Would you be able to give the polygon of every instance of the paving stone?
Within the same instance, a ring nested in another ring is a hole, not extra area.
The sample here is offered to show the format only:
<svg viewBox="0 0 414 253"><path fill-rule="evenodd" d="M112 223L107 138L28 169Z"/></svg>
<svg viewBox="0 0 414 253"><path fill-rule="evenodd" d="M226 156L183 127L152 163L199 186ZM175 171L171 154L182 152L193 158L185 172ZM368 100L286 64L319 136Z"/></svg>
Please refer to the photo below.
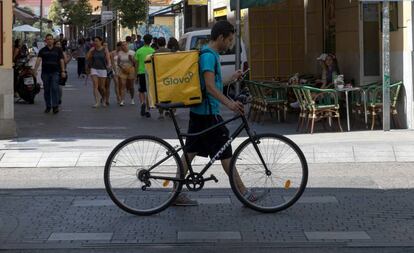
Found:
<svg viewBox="0 0 414 253"><path fill-rule="evenodd" d="M194 199L197 200L199 204L230 204L232 203L230 198L228 197L224 198L198 198Z"/></svg>
<svg viewBox="0 0 414 253"><path fill-rule="evenodd" d="M185 241L189 240L193 241L197 241L218 240L242 240L240 232L232 231L213 231L207 232L193 231L189 231L183 232L179 231L177 237L178 241L182 240Z"/></svg>
<svg viewBox="0 0 414 253"><path fill-rule="evenodd" d="M310 240L369 240L371 239L369 235L364 231L353 231L345 232L335 231L329 232L331 231L325 232L306 232L305 230L305 234L309 241Z"/></svg>
<svg viewBox="0 0 414 253"><path fill-rule="evenodd" d="M113 233L58 233L54 232L56 233L52 233L48 239L48 241L75 241L80 240L84 241L91 240L111 240Z"/></svg>
<svg viewBox="0 0 414 253"><path fill-rule="evenodd" d="M115 206L115 205L112 200L75 200L74 202L73 200L72 206L81 207L98 207L111 206Z"/></svg>
<svg viewBox="0 0 414 253"><path fill-rule="evenodd" d="M311 203L338 203L338 201L335 196L303 196L296 202L298 203L302 203L306 204ZM285 200L289 200L291 198L284 197Z"/></svg>

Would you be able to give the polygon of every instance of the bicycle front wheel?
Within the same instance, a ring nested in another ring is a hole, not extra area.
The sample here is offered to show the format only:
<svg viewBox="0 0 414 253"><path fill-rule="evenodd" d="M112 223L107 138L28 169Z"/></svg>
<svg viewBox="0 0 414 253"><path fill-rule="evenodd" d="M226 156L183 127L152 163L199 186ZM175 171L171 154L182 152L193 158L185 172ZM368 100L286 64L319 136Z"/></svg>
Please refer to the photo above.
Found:
<svg viewBox="0 0 414 253"><path fill-rule="evenodd" d="M161 211L168 207L182 189L182 183L177 180L184 178L181 160L171 145L161 139L151 136L137 136L128 139L120 143L111 153L108 158L105 166L104 177L106 190L115 204L122 209L127 212L138 215L150 215Z"/></svg>
<svg viewBox="0 0 414 253"><path fill-rule="evenodd" d="M233 191L240 201L248 207L261 212L277 212L286 209L295 203L300 197L304 191L307 183L308 175L308 169L306 160L300 148L291 140L283 136L275 134L261 134L253 137L254 142L249 138L239 146L235 152L231 163L230 176L230 183ZM266 164L267 172L262 160Z"/></svg>

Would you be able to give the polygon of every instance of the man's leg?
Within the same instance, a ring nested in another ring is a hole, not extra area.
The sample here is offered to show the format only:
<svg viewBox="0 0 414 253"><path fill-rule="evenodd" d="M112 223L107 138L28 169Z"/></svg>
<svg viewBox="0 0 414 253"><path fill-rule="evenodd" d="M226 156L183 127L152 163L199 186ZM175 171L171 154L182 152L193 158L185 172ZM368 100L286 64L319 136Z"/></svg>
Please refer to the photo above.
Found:
<svg viewBox="0 0 414 253"><path fill-rule="evenodd" d="M173 203L173 205L180 206L197 206L198 204L198 202L189 198L185 193L180 193L180 194ZM184 179L188 171L188 169L189 167L183 154L181 157L181 160L183 165L184 175ZM190 164L197 154L195 153L188 153L187 156ZM178 173L177 176L178 177L179 177Z"/></svg>
<svg viewBox="0 0 414 253"><path fill-rule="evenodd" d="M50 74L42 74L41 78L42 78L44 90L44 98L46 107L46 111L44 112L48 112L47 110L51 111L50 110L52 106L51 99L51 91Z"/></svg>
<svg viewBox="0 0 414 253"><path fill-rule="evenodd" d="M245 193L246 192L246 188L243 183L238 172L236 172L235 178L235 182L238 188L239 188L241 193ZM221 160L222 165L224 170L229 177L230 175L230 170L231 158L227 158L229 159L225 159Z"/></svg>
<svg viewBox="0 0 414 253"><path fill-rule="evenodd" d="M60 74L58 73L54 73L51 78L52 79L51 82L52 95L51 100L52 106L54 110L54 111L52 112L57 113L57 109L59 105L59 86Z"/></svg>
<svg viewBox="0 0 414 253"><path fill-rule="evenodd" d="M181 159L183 165L184 177L185 177L188 172L188 169L189 167L187 163L184 154L183 156L182 154ZM198 153L188 153L187 155L190 165L191 163L197 154Z"/></svg>

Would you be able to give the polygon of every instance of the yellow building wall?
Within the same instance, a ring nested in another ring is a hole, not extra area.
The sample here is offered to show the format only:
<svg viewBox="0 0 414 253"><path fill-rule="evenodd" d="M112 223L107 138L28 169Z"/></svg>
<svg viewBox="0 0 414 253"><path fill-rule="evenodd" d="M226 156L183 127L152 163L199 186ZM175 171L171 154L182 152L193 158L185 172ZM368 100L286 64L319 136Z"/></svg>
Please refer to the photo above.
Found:
<svg viewBox="0 0 414 253"><path fill-rule="evenodd" d="M350 4L349 0L335 0L336 28L336 55L338 59L339 67L346 80L354 79L356 83L359 83L360 69L359 33L359 1L352 1Z"/></svg>
<svg viewBox="0 0 414 253"><path fill-rule="evenodd" d="M252 8L249 11L249 22L250 46L249 59L251 70L251 80L270 80L274 78L286 78L297 72L304 73L305 46L304 31L304 11L303 0L290 0L268 6Z"/></svg>
<svg viewBox="0 0 414 253"><path fill-rule="evenodd" d="M7 0L8 1L2 1L3 5L3 42L2 40L3 48L3 64L0 68L5 69L11 69L12 67L12 49L13 45L12 38L12 25L13 15L12 6L12 2Z"/></svg>
<svg viewBox="0 0 414 253"><path fill-rule="evenodd" d="M164 17L160 16L162 17L155 17L154 20L154 24L159 25L170 26L174 27L175 21L174 17Z"/></svg>
<svg viewBox="0 0 414 253"><path fill-rule="evenodd" d="M12 57L12 23L13 17L12 0L4 0L6 1L1 1L3 5L3 20L2 18L3 39L2 43L3 49L3 65L0 66L0 139L5 138L10 138L16 136L16 124L14 120L14 111L13 80Z"/></svg>

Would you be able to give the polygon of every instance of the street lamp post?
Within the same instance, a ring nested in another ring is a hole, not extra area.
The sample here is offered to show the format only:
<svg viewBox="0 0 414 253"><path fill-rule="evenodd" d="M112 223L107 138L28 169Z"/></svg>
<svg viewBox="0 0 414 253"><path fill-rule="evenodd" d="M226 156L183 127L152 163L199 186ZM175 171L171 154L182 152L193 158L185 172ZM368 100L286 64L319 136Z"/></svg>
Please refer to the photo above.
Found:
<svg viewBox="0 0 414 253"><path fill-rule="evenodd" d="M235 69L238 70L241 68L241 30L241 11L240 0L236 0L236 60ZM240 83L241 82L237 81L236 88L236 94L239 94L240 90Z"/></svg>
<svg viewBox="0 0 414 253"><path fill-rule="evenodd" d="M43 15L43 0L40 0L40 37L42 37L43 27L43 19L42 21Z"/></svg>

